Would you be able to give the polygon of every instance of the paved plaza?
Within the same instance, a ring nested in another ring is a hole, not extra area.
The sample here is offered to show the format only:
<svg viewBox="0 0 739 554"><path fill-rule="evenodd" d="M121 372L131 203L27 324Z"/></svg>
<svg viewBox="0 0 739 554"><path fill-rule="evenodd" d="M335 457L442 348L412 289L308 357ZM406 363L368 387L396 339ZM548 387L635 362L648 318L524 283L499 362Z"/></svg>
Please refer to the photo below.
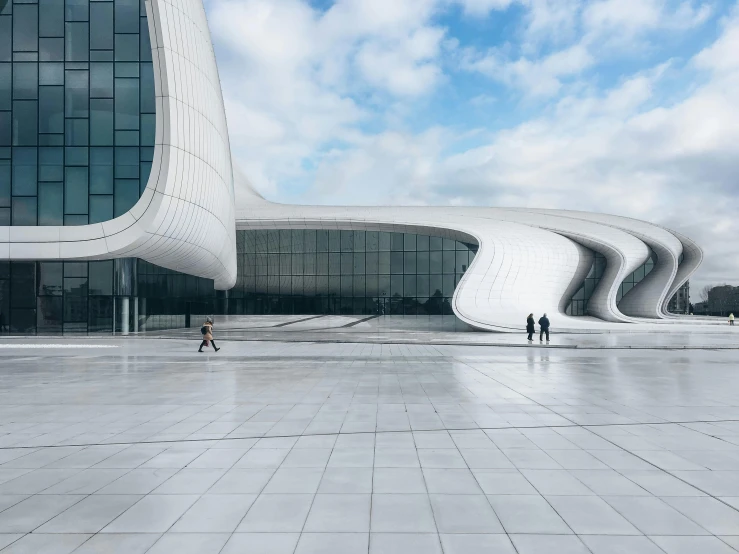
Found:
<svg viewBox="0 0 739 554"><path fill-rule="evenodd" d="M179 338L81 338L72 339L14 338L0 341L0 553L59 554L368 554L726 554L739 552L739 351L728 349L649 349L646 339L639 339L640 349L590 349L460 345L222 341L220 353L196 354L198 341Z"/></svg>

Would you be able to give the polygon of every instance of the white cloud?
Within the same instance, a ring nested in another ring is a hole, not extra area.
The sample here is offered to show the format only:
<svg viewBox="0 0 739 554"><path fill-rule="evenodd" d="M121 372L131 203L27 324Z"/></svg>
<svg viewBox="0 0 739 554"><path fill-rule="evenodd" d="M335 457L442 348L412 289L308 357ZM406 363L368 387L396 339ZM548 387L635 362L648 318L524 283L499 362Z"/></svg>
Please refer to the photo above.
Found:
<svg viewBox="0 0 739 554"><path fill-rule="evenodd" d="M475 71L520 90L526 95L534 97L556 95L562 88L562 79L577 75L592 65L595 61L586 48L581 44L577 44L536 60L524 57L514 60L507 59L500 50L493 50L482 56L472 50L468 50L463 60L462 68L471 71Z"/></svg>

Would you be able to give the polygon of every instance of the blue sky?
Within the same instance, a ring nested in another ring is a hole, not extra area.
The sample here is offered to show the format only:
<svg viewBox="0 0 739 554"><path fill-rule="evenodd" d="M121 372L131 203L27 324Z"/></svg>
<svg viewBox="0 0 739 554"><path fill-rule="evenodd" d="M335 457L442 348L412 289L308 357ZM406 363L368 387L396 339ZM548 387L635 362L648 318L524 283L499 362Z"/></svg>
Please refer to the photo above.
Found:
<svg viewBox="0 0 739 554"><path fill-rule="evenodd" d="M234 158L257 190L273 201L318 204L531 206L591 210L643 218L685 232L706 247L706 264L693 283L739 283L736 210L739 178L739 10L738 0L205 0L225 95Z"/></svg>

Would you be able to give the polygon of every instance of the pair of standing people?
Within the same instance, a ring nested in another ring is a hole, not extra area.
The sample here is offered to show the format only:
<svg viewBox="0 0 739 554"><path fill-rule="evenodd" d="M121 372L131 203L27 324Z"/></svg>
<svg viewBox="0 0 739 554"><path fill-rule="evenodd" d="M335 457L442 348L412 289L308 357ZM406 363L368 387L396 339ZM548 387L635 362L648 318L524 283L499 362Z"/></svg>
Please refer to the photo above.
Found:
<svg viewBox="0 0 739 554"><path fill-rule="evenodd" d="M203 339L198 352L202 352L203 346L208 347L211 342L214 349L217 353L220 349L216 345L213 339L212 329L213 327L213 320L209 316L203 324L201 328L201 332Z"/></svg>
<svg viewBox="0 0 739 554"><path fill-rule="evenodd" d="M543 342L544 335L546 335L546 342L548 343L550 339L550 333L549 335L550 326L550 322L548 318L546 313L539 319L538 323L540 326L540 342ZM528 341L531 342L533 341L533 334L535 333L535 329L534 314L530 313L527 319L527 325Z"/></svg>

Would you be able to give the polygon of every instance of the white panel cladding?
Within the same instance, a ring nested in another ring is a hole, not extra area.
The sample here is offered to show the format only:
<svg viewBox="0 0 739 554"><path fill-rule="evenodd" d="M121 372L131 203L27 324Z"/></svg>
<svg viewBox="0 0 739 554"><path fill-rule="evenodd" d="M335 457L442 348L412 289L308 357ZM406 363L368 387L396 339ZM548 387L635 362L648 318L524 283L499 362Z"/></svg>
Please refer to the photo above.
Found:
<svg viewBox="0 0 739 554"><path fill-rule="evenodd" d="M674 286L675 273L686 280L696 268L700 250L693 246L693 252L678 269L669 257L656 267L659 271L640 296L643 312L653 319L622 313L616 305L616 295L622 280L647 260L650 248L676 260L680 250L686 252L688 239L647 223L614 216L553 210L444 207L351 207L295 206L271 204L255 194L250 203L253 207L237 214L237 229L323 229L372 230L419 233L477 242L479 252L455 291L452 307L458 317L477 328L500 331L520 331L528 313L548 313L559 330L580 331L644 330L666 329L663 324L672 323L669 328L679 329L681 321L665 319L661 309L662 300ZM595 251L606 256L607 268L590 301L591 313L598 317L571 317L564 313L568 303L592 266Z"/></svg>
<svg viewBox="0 0 739 554"><path fill-rule="evenodd" d="M35 260L64 259L101 259L119 257L137 257L167 268L214 280L217 289L229 289L236 281L235 211L230 148L219 77L202 0L145 0L152 44L157 106L156 144L150 179L141 198L129 212L113 220L100 224L71 227L0 227L0 258Z"/></svg>

